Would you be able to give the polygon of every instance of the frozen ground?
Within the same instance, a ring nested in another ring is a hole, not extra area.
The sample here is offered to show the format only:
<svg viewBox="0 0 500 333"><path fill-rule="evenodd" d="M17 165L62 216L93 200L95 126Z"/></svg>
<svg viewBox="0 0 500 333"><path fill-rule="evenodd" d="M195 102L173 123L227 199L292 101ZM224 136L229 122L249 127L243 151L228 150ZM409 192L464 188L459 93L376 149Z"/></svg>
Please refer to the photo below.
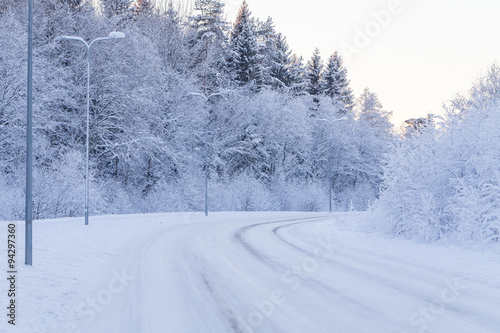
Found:
<svg viewBox="0 0 500 333"><path fill-rule="evenodd" d="M0 332L62 332L117 333L160 332L164 333L282 332L286 333L323 332L441 332L500 332L500 255L493 249L467 250L452 246L418 244L381 235L360 233L351 228L364 215L353 213L328 215L299 213L213 213L207 218L198 213L90 217L90 226L84 226L82 218L34 221L33 267L24 266L24 224L17 222L18 257L17 304L16 328L7 324L7 280L1 283L0 292L4 314L0 323ZM7 222L0 222L0 267L7 272Z"/></svg>

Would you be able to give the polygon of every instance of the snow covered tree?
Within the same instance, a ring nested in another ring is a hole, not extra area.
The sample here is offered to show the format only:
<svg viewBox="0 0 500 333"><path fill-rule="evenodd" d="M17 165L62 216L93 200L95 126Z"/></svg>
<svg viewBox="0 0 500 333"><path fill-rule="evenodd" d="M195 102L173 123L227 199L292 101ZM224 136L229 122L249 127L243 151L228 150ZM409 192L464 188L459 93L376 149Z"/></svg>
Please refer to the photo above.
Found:
<svg viewBox="0 0 500 333"><path fill-rule="evenodd" d="M1 15L7 12L10 8L12 6L13 0L0 0L0 15Z"/></svg>
<svg viewBox="0 0 500 333"><path fill-rule="evenodd" d="M322 91L323 72L322 74L323 69L323 65L320 54L318 47L317 49L316 47L311 58L307 64L307 70L306 74L308 82L307 89L308 93L313 96L317 96L321 94L323 90ZM314 98L315 103L320 101L316 98Z"/></svg>
<svg viewBox="0 0 500 333"><path fill-rule="evenodd" d="M343 65L341 56L336 51L328 60L327 66L323 75L322 88L323 93L336 101L340 103L341 112L345 114L346 113L351 112L354 106L354 99L351 88L349 86L349 81L347 78L347 70Z"/></svg>
<svg viewBox="0 0 500 333"><path fill-rule="evenodd" d="M235 78L240 85L245 85L249 84L252 86L252 90L256 91L260 90L262 83L262 72L260 64L260 58L252 26L246 24L243 28L242 32L238 39L238 42L234 51L234 65L236 77Z"/></svg>
<svg viewBox="0 0 500 333"><path fill-rule="evenodd" d="M427 131L429 128L433 128L435 126L434 117L432 114L428 114L427 117L413 118L405 121L405 126L404 137L417 137L423 132Z"/></svg>
<svg viewBox="0 0 500 333"><path fill-rule="evenodd" d="M271 68L274 62L274 57L277 51L276 38L277 40L277 34L275 30L274 23L271 17L267 17L269 18L263 22L257 19L255 28L256 34L256 38L258 46L261 59L260 63L261 63L262 72L264 85L268 86L272 86L271 81L273 80L271 76Z"/></svg>
<svg viewBox="0 0 500 333"><path fill-rule="evenodd" d="M435 132L429 129L422 132L419 137L406 138L390 155L385 175L385 189L381 196L380 200L377 204L377 208L387 217L378 227L383 230L392 234L417 239L423 242L430 242L435 241L448 231L446 226L441 223L446 221L445 202L450 190L449 176L451 176L447 170L441 166L440 160L442 156L440 150L436 149L438 144Z"/></svg>
<svg viewBox="0 0 500 333"><path fill-rule="evenodd" d="M237 41L243 30L244 25L253 24L251 16L251 12L248 5L245 0L244 0L240 8L234 23L233 22L233 27L231 31L230 36L231 47L235 49Z"/></svg>
<svg viewBox="0 0 500 333"><path fill-rule="evenodd" d="M131 10L133 2L133 0L101 0L101 4L103 11L107 18L119 15L123 15L127 13Z"/></svg>
<svg viewBox="0 0 500 333"><path fill-rule="evenodd" d="M16 169L22 165L23 153L25 149L22 138L24 137L23 126L25 119L25 98L23 98L25 93L25 71L23 67L26 61L26 56L22 47L24 36L17 32L22 31L22 22L13 15L9 15L1 18L0 23L0 43L2 46L0 49L0 174L11 175Z"/></svg>
<svg viewBox="0 0 500 333"><path fill-rule="evenodd" d="M291 51L290 51L285 37L280 33L276 35L275 43L274 52L271 53L269 57L270 62L267 73L269 78L268 85L275 89L280 89L284 87L290 88L292 86L293 80L291 79L290 68L292 65Z"/></svg>
<svg viewBox="0 0 500 333"><path fill-rule="evenodd" d="M359 98L357 104L357 109L358 119L367 123L370 127L376 128L382 133L387 133L389 136L393 130L393 126L390 120L392 113L384 110L376 94L371 92L368 88L365 88L363 92Z"/></svg>
<svg viewBox="0 0 500 333"><path fill-rule="evenodd" d="M223 18L223 9L225 4L219 1L213 0L196 0L194 10L197 15L189 17L191 30L188 42L192 60L190 67L194 68L197 72L199 80L204 85L204 89L212 90L221 84L221 80L222 74L226 66L225 59L226 34L228 27Z"/></svg>
<svg viewBox="0 0 500 333"><path fill-rule="evenodd" d="M391 112L385 111L376 94L365 88L357 102L357 120L355 130L354 140L356 149L356 161L355 182L356 186L362 185L369 198L378 197L383 182L384 172L386 165L386 155L393 150L396 139L393 130L393 126L390 120ZM338 112L344 115L345 109Z"/></svg>
<svg viewBox="0 0 500 333"><path fill-rule="evenodd" d="M136 17L140 15L146 15L150 16L153 13L154 9L153 3L149 0L135 0L132 5L132 11L134 16Z"/></svg>
<svg viewBox="0 0 500 333"><path fill-rule="evenodd" d="M75 9L82 5L82 3L85 1L83 0L60 0L64 3L68 4L70 8Z"/></svg>
<svg viewBox="0 0 500 333"><path fill-rule="evenodd" d="M158 59L164 69L169 70L173 69L180 73L188 71L188 65L191 61L187 55L188 53L187 43L185 39L185 32L182 26L182 19L177 11L170 1L164 12L143 19L139 19L135 27L141 30L145 37L151 40L156 47Z"/></svg>
<svg viewBox="0 0 500 333"><path fill-rule="evenodd" d="M307 84L306 69L303 63L303 57L297 57L294 53L291 57L291 62L288 71L288 75L287 79L286 84L290 89L293 94L297 96L300 95L305 94L307 89Z"/></svg>
<svg viewBox="0 0 500 333"><path fill-rule="evenodd" d="M500 197L498 193L500 186L499 177L500 173L499 144L500 128L498 124L500 120L500 68L495 64L472 88L468 96L459 96L447 105L445 118L432 117L407 120L407 133L400 146L390 155L385 176L385 188L377 205L377 210L385 215L385 222L378 226L387 231L426 242L434 241L445 238L462 241L500 242ZM441 123L436 123L441 118Z"/></svg>
<svg viewBox="0 0 500 333"><path fill-rule="evenodd" d="M237 17L231 33L231 58L230 67L234 70L235 80L240 86L246 85L250 85L253 91L259 91L262 85L262 76L261 61L255 28L253 21L250 17L251 13L245 1L244 1Z"/></svg>
<svg viewBox="0 0 500 333"><path fill-rule="evenodd" d="M215 0L196 0L194 6L195 15L190 17L191 25L196 32L196 38L199 40L216 40L220 42L224 40L227 29L227 24L223 18L224 9L225 3Z"/></svg>

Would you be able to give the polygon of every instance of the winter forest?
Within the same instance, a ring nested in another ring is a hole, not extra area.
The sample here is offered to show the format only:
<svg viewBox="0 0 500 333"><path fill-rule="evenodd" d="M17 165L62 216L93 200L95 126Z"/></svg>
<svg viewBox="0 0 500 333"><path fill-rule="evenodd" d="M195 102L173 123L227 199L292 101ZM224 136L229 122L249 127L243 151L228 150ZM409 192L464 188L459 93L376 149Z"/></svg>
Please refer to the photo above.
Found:
<svg viewBox="0 0 500 333"><path fill-rule="evenodd" d="M251 10L244 0L236 18L225 18L223 2L215 0L195 0L191 11L179 8L166 1L155 5L147 0L101 0L93 4L80 0L38 0L34 8L34 205L34 219L84 215L86 128L86 48L80 43L68 40L54 41L60 35L80 36L89 41L113 31L124 31L126 38L94 43L90 53L90 207L92 215L104 214L186 211L203 211L205 172L208 172L209 210L238 211L272 210L281 211L328 211L331 188L334 211L373 210L375 218L365 224L369 228L430 243L445 238L467 241L500 242L500 67L494 65L476 81L468 94L446 102L444 116L410 119L398 129L390 121L391 112L384 109L376 94L367 88L360 96L354 96L350 86L348 71L338 53L323 56L317 48L308 60L295 55L271 18L262 21L252 16ZM22 219L24 215L26 136L26 5L12 0L0 0L0 220Z"/></svg>

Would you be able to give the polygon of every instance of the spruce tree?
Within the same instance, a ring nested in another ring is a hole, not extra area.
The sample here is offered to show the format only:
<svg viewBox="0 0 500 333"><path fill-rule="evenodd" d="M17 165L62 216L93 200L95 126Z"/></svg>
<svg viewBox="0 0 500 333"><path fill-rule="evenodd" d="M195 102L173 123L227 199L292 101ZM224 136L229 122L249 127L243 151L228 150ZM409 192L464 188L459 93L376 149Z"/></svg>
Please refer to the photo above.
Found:
<svg viewBox="0 0 500 333"><path fill-rule="evenodd" d="M339 107L341 113L347 113L352 111L354 104L354 99L352 91L349 85L350 82L347 78L347 70L343 65L342 57L336 52L329 58L323 78L322 88L324 95L331 97Z"/></svg>
<svg viewBox="0 0 500 333"><path fill-rule="evenodd" d="M248 24L252 24L251 19L251 14L250 10L246 1L243 1L237 16L233 25L233 26L230 37L231 39L231 47L235 49L237 41L243 30L243 27Z"/></svg>
<svg viewBox="0 0 500 333"><path fill-rule="evenodd" d="M234 51L234 67L236 76L235 79L241 85L251 84L253 90L259 91L262 85L262 73L260 63L260 58L254 32L251 25L248 24L243 26L242 32L238 39L238 42Z"/></svg>
<svg viewBox="0 0 500 333"><path fill-rule="evenodd" d="M278 33L274 42L274 52L270 56L270 63L268 71L269 75L269 84L273 89L277 89L285 87L290 87L291 83L289 79L290 74L289 71L292 64L292 60L290 56L290 51L285 37L280 33Z"/></svg>
<svg viewBox="0 0 500 333"><path fill-rule="evenodd" d="M307 91L310 95L315 96L319 96L322 92L322 83L323 77L322 79L323 64L321 58L320 53L318 48L316 48L313 53L312 58L308 61L306 74L308 83L307 86ZM318 102L317 98L313 99Z"/></svg>
<svg viewBox="0 0 500 333"><path fill-rule="evenodd" d="M277 51L277 47L276 42L277 35L274 26L274 24L271 17L267 17L269 18L264 22L257 20L256 27L256 37L261 58L261 65L264 85L268 86L272 86L271 70L272 70L274 60L274 56Z"/></svg>
<svg viewBox="0 0 500 333"><path fill-rule="evenodd" d="M190 68L195 70L199 80L203 82L204 88L211 89L220 85L220 81L221 74L226 66L224 59L226 40L227 25L223 18L223 9L225 4L216 0L196 0L194 8L196 15L190 17L190 25L191 31L188 40L191 61Z"/></svg>
<svg viewBox="0 0 500 333"><path fill-rule="evenodd" d="M225 33L227 29L227 25L223 18L224 9L225 3L215 0L195 0L194 11L198 14L191 17L190 16L191 26L196 32L196 38L199 40L215 40L222 41L225 37Z"/></svg>
<svg viewBox="0 0 500 333"><path fill-rule="evenodd" d="M254 21L250 18L251 13L245 0L244 1L237 17L231 33L231 42L230 46L231 50L230 62L229 65L231 70L234 71L234 80L241 86L251 84L253 91L259 91L262 86L262 81L261 58L257 42Z"/></svg>
<svg viewBox="0 0 500 333"><path fill-rule="evenodd" d="M302 95L306 93L308 84L306 74L306 70L303 61L303 57L297 57L294 53L291 57L290 64L288 67L288 71L286 79L286 86L289 87L293 94L297 96Z"/></svg>

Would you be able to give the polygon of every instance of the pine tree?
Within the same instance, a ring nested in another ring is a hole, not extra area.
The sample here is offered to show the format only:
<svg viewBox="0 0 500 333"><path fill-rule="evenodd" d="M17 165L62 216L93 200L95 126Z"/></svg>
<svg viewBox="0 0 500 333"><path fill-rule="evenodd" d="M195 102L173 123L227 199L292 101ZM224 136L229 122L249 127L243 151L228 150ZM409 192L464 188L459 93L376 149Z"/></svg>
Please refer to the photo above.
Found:
<svg viewBox="0 0 500 333"><path fill-rule="evenodd" d="M336 52L329 58L323 78L322 89L324 94L332 98L339 107L341 113L346 113L351 112L354 106L354 99L352 91L349 85L349 81L347 78L347 70L343 65L342 57Z"/></svg>
<svg viewBox="0 0 500 333"><path fill-rule="evenodd" d="M312 58L308 61L306 74L308 82L307 91L310 95L315 96L322 94L322 84L323 76L322 78L323 65L318 47L314 51ZM317 102L319 100L313 99Z"/></svg>

